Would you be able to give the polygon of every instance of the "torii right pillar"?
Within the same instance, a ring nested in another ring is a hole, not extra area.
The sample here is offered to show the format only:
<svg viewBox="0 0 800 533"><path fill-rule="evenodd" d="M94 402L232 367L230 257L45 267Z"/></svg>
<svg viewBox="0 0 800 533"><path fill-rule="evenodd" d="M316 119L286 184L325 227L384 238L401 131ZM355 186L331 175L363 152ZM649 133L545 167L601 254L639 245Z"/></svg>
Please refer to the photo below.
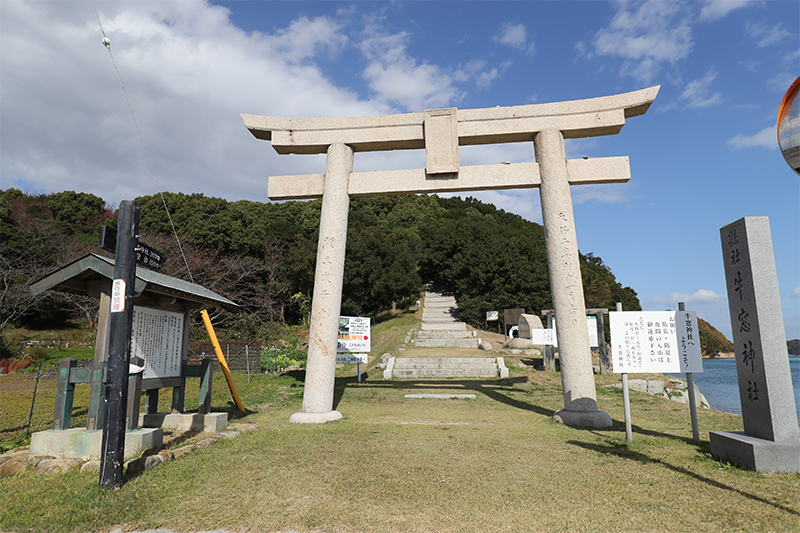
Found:
<svg viewBox="0 0 800 533"><path fill-rule="evenodd" d="M551 288L555 314L558 318L556 325L559 342L560 362L565 407L555 413L554 419L570 426L597 427L611 427L613 423L610 415L598 409L591 357L591 350L585 316L585 304L568 174L567 169L563 135L558 129L547 129L537 133L534 139L534 149L541 176L540 195Z"/></svg>

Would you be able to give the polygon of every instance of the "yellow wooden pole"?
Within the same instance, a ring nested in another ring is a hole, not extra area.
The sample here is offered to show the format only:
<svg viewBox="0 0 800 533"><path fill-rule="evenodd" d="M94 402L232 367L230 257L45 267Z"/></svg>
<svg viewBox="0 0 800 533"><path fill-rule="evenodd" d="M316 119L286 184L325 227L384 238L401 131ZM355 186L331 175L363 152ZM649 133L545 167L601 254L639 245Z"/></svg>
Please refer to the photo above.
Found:
<svg viewBox="0 0 800 533"><path fill-rule="evenodd" d="M217 359L222 369L237 407L241 412L245 412L244 408L233 381L231 374L212 325L207 310L203 309L201 313L204 322L211 341L214 347Z"/></svg>

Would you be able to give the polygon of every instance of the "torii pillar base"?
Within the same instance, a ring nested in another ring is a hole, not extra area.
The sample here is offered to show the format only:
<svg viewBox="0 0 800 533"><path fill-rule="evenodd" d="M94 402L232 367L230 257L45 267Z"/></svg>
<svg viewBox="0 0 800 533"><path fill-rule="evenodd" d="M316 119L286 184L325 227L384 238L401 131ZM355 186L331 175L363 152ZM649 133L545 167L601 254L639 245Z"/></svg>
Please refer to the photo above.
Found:
<svg viewBox="0 0 800 533"><path fill-rule="evenodd" d="M613 421L610 415L603 411L570 411L563 409L558 411L553 415L553 419L568 426L575 427L607 428L613 426Z"/></svg>
<svg viewBox="0 0 800 533"><path fill-rule="evenodd" d="M343 414L336 410L332 410L326 412L316 413L299 411L290 416L289 422L301 424L307 423L316 424L343 419Z"/></svg>

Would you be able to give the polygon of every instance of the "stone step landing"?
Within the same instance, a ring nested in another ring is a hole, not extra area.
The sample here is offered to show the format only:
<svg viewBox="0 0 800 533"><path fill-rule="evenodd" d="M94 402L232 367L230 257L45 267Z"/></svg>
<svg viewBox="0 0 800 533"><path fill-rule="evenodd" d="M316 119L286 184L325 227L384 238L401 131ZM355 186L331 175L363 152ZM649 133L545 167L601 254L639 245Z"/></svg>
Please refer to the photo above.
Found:
<svg viewBox="0 0 800 533"><path fill-rule="evenodd" d="M431 327L441 326L459 328L451 330L437 329L422 330L417 332L414 339L411 341L415 347L422 348L479 348L481 343L475 331L467 331L465 323L445 323L437 322L435 323L426 323Z"/></svg>
<svg viewBox="0 0 800 533"><path fill-rule="evenodd" d="M472 377L495 378L500 374L497 359L493 358L394 358L390 376L384 377L405 378L436 378L459 377Z"/></svg>
<svg viewBox="0 0 800 533"><path fill-rule="evenodd" d="M417 338L412 341L415 347L420 348L469 348L476 349L480 347L481 341L480 339L471 337L467 338L459 338L445 337L443 338ZM442 332L445 333L453 333L451 332Z"/></svg>

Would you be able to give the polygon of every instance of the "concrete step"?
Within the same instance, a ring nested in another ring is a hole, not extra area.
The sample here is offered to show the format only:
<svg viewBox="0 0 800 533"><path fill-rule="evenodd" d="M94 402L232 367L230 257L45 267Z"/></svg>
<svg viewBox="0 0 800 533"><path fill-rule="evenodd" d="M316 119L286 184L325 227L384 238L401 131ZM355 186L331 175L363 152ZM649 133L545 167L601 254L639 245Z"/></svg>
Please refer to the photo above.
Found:
<svg viewBox="0 0 800 533"><path fill-rule="evenodd" d="M415 347L420 348L480 348L480 339L474 338L418 338L412 341Z"/></svg>
<svg viewBox="0 0 800 533"><path fill-rule="evenodd" d="M390 357L387 363L387 367L384 371L384 379L401 378L436 379L457 377L466 378L507 378L509 374L502 357L493 358L430 358L396 357Z"/></svg>
<svg viewBox="0 0 800 533"><path fill-rule="evenodd" d="M456 317L448 315L427 315L427 316L423 314L422 321L427 322L441 322L445 323L450 322L459 322L460 320Z"/></svg>
<svg viewBox="0 0 800 533"><path fill-rule="evenodd" d="M493 366L496 370L497 366L496 358L421 358L399 357L395 359L395 369L400 368L414 368L418 369L431 368L459 368L488 367Z"/></svg>
<svg viewBox="0 0 800 533"><path fill-rule="evenodd" d="M395 358L391 377L404 378L435 378L458 377L482 377L493 378L498 376L499 371L496 359L492 358Z"/></svg>
<svg viewBox="0 0 800 533"><path fill-rule="evenodd" d="M477 338L477 331L444 331L428 330L426 331L417 331L415 339L431 339L454 338Z"/></svg>
<svg viewBox="0 0 800 533"><path fill-rule="evenodd" d="M454 322L450 323L442 322L429 322L423 321L421 325L421 330L432 331L467 331L466 324L463 322Z"/></svg>
<svg viewBox="0 0 800 533"><path fill-rule="evenodd" d="M496 369L488 369L484 371L475 371L468 369L460 369L454 370L450 369L444 370L431 370L411 369L407 370L403 369L395 369L393 373L393 377L398 378L451 378L455 377L470 378L494 378L498 377L498 370Z"/></svg>
<svg viewBox="0 0 800 533"><path fill-rule="evenodd" d="M454 308L458 307L454 299L436 299L434 300L426 300L424 304L423 308L437 309L445 307Z"/></svg>

